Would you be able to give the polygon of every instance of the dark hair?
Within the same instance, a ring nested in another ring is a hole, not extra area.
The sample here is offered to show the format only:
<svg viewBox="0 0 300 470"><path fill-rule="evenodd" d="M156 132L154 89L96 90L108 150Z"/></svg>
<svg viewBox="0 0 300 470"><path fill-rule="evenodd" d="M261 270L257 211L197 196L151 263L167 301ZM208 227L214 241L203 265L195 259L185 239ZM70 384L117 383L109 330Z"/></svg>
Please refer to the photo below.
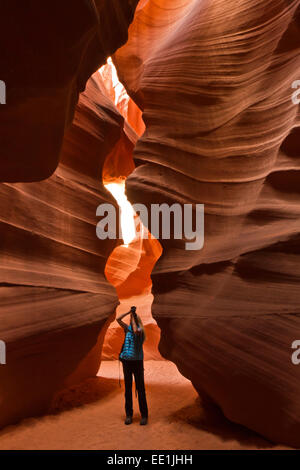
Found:
<svg viewBox="0 0 300 470"><path fill-rule="evenodd" d="M131 311L136 312L136 308L137 307L133 306L131 307Z"/></svg>

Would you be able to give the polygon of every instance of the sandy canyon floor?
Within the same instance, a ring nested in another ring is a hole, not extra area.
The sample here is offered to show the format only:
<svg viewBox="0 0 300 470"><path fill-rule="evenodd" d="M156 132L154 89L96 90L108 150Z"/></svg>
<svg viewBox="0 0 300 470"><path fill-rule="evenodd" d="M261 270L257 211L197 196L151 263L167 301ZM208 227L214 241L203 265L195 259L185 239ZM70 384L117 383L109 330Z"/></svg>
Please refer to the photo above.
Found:
<svg viewBox="0 0 300 470"><path fill-rule="evenodd" d="M283 449L283 446L273 445L257 435L240 426L228 422L218 410L203 407L191 383L180 374L174 364L168 361L150 361L145 361L145 379L149 410L149 425L142 427L139 424L138 401L134 396L134 421L129 427L124 425L124 384L121 367L121 389L119 385L119 369L118 361L103 361L97 378L93 378L62 393L53 405L53 413L43 417L27 419L14 426L8 426L0 432L0 449L70 450L79 449L98 450L149 449L153 450L188 449L218 450L229 449Z"/></svg>

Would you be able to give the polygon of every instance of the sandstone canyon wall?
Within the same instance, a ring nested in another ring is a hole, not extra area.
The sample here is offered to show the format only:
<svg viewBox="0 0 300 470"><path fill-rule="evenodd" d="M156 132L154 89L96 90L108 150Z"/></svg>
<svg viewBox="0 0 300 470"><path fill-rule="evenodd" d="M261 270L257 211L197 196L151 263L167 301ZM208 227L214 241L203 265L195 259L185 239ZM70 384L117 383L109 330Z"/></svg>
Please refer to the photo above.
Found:
<svg viewBox="0 0 300 470"><path fill-rule="evenodd" d="M84 91L87 80L106 60L116 49L126 42L128 27L132 19L138 0L55 0L42 2L38 0L1 0L2 27L0 33L1 52L0 61L0 78L6 83L7 93L6 105L0 108L1 129L0 136L0 181L18 182L23 181L39 181L50 176L58 165L65 130L71 124L80 92Z"/></svg>
<svg viewBox="0 0 300 470"><path fill-rule="evenodd" d="M0 35L2 44L7 44L0 61L0 74L7 84L7 105L0 108L0 181L1 202L0 229L0 337L7 345L7 364L0 367L0 426L17 421L18 419L47 411L56 392L98 372L104 335L118 304L117 293L103 275L107 259L117 242L109 240L101 241L96 237L96 209L101 202L116 203L102 185L102 170L106 159L121 140L131 153L134 144L124 131L124 119L106 94L106 90L98 71L86 82L91 74L106 61L106 57L126 40L128 27L137 1L102 1L77 0L70 2L49 2L49 9L39 1L1 2L1 17L5 19ZM46 181L35 182L51 175ZM77 103L79 92L85 89Z"/></svg>
<svg viewBox="0 0 300 470"><path fill-rule="evenodd" d="M127 180L127 190L131 201L141 203L205 203L205 241L203 249L198 251L185 251L184 240L161 240L163 255L157 264L152 277L154 298L153 315L162 331L159 349L163 356L175 362L182 374L189 378L197 390L220 407L229 419L246 426L274 441L300 447L300 368L291 363L291 343L300 336L300 262L300 152L299 107L292 103L292 82L300 77L300 2L280 0L202 0L149 0L140 5L129 31L129 41L113 56L119 75L128 92L143 110L146 131L136 146L134 155L139 166Z"/></svg>
<svg viewBox="0 0 300 470"><path fill-rule="evenodd" d="M300 78L300 0L141 0L129 32L129 40L113 57L120 77L132 99L142 109L146 130L135 147L136 168L128 180L127 189L132 203L205 203L205 244L201 251L185 251L185 240L160 240L164 252L152 275L154 299L153 314L163 332L159 347L162 356L175 362L181 373L190 379L200 394L219 405L227 417L273 440L300 447L300 368L291 364L291 343L300 336L299 290L299 201L299 108L291 102L291 83ZM0 77L8 83L8 107L1 107L0 153L1 207L1 337L7 341L10 366L1 369L1 402L0 425L46 410L56 390L96 372L105 331L117 303L117 294L103 276L107 260L115 245L98 241L95 235L95 210L100 201L113 201L100 182L105 159L113 152L132 150L136 137L109 98L98 75L92 77L74 112L78 96L91 74L127 39L127 30L138 0L53 1L48 11L35 0L2 2L7 21L0 33L1 42L8 44L2 56ZM28 6L36 12L36 29L28 15ZM135 121L134 131L142 131L141 122Z"/></svg>

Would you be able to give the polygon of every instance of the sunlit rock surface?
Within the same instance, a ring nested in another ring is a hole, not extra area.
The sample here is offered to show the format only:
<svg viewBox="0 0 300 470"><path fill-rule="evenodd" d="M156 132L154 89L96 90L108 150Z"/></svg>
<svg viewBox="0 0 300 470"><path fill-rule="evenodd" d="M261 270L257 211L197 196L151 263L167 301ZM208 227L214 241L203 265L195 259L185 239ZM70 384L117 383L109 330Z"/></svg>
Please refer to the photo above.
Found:
<svg viewBox="0 0 300 470"><path fill-rule="evenodd" d="M153 275L154 317L162 330L160 352L168 359L174 361L185 376L191 379L197 390L217 403L229 419L246 426L275 441L300 447L300 368L291 363L291 341L298 339L300 329L299 292L300 270L299 245L300 188L299 107L292 103L292 82L300 77L300 41L299 0L287 2L283 0L225 0L149 0L140 4L134 21L129 30L129 42L113 56L119 75L128 92L144 112L146 131L137 144L134 155L139 165L126 182L130 201L141 203L205 203L205 245L201 251L185 251L184 241L161 240L163 255L157 264Z"/></svg>
<svg viewBox="0 0 300 470"><path fill-rule="evenodd" d="M105 275L107 279L116 289L120 303L117 311L117 315L129 312L132 305L137 306L137 312L142 319L146 334L146 340L144 344L144 359L163 359L157 349L160 336L160 331L152 317L151 310L153 298L151 294L152 285L151 274L154 267L162 252L161 245L144 226L128 200L125 191L125 180L134 170L133 151L138 139L143 133L145 129L140 110L128 95L123 86L119 81L116 71L110 58L106 64L99 71L105 86L107 96L115 105L125 119L125 123L121 138L106 158L102 171L102 179L106 189L110 192L120 206L121 212L122 242L113 250L108 259L105 269ZM124 332L115 320L110 326L105 337L102 354L102 358L110 360L118 358L124 338ZM126 322L130 322L128 316Z"/></svg>

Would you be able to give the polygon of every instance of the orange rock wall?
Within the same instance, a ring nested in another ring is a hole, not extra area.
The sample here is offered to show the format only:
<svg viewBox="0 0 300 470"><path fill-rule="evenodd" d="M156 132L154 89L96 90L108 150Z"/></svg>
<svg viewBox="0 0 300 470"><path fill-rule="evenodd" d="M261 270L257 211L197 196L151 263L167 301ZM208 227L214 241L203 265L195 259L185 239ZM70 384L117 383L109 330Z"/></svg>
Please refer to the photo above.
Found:
<svg viewBox="0 0 300 470"><path fill-rule="evenodd" d="M205 205L205 244L201 251L185 251L184 241L159 240L163 247L163 255L157 264L152 277L154 298L153 314L161 330L160 352L168 359L174 361L182 373L191 380L198 391L219 405L227 417L254 430L270 439L300 447L300 368L291 363L291 345L300 333L299 253L300 187L299 107L292 103L292 83L300 77L300 43L299 0L244 0L237 2L233 0L149 0L141 5L129 30L129 42L113 56L119 74L129 93L143 110L146 131L136 146L134 156L140 165L126 181L130 201L141 203L200 203Z"/></svg>

